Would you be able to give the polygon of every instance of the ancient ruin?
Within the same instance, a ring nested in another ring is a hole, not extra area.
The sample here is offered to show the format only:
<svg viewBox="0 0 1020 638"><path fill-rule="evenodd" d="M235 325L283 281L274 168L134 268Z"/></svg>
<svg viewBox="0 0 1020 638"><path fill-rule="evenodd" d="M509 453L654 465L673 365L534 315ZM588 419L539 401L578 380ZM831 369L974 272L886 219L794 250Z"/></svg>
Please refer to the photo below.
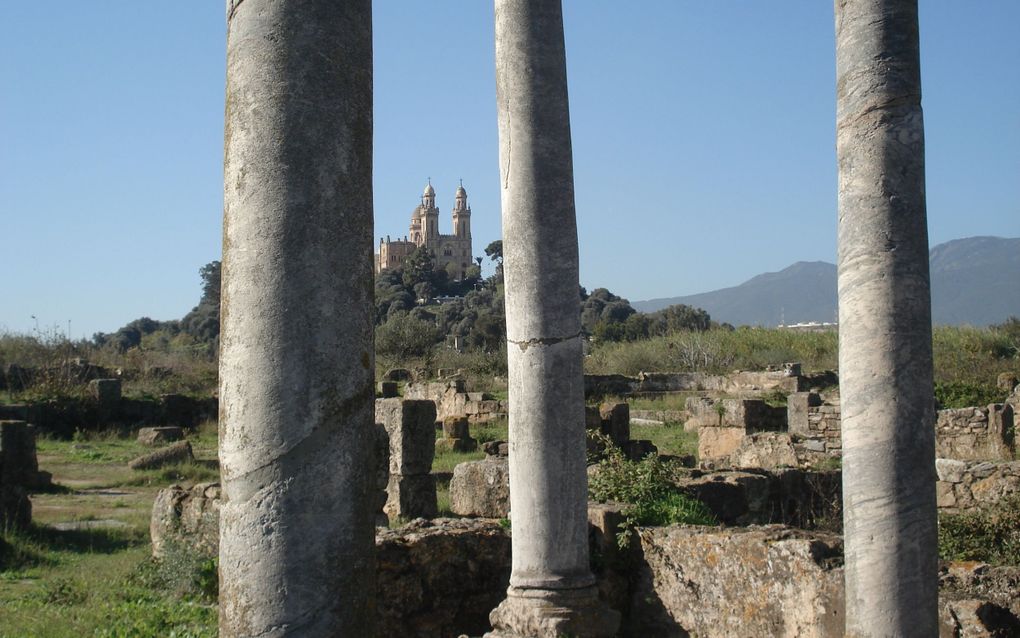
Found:
<svg viewBox="0 0 1020 638"><path fill-rule="evenodd" d="M738 514L718 505L719 518L741 524L788 515L794 486L811 484L782 466L842 458L845 565L838 537L785 529L739 530L639 529L635 580L591 573L584 446L586 424L619 443L629 442L629 416L613 405L585 419L577 295L578 275L571 152L561 8L557 0L496 0L496 55L509 369L509 442L476 465L470 480L508 489L512 517L507 596L490 614L493 638L615 635L620 620L606 600L625 611L630 634L777 635L937 635L940 616L935 542L936 500L964 509L994 488L982 486L993 474L1012 486L1013 467L942 463L936 478L935 439L916 0L848 1L836 5L838 95L840 340L841 397L826 399L799 384L794 369L739 382L796 393L783 410L743 397L720 397L688 405L692 426L701 430L703 464L771 466L759 472L692 472L683 488L725 505L741 490L748 506ZM369 3L273 3L266 0L232 0L229 4L221 411L224 502L220 505L221 635L371 635L374 617L382 628L413 626L436 631L480 627L477 607L499 599L479 592L466 604L461 593L436 607L446 568L481 589L505 586L498 565L472 568L455 546L483 540L505 549L502 528L468 523L416 523L370 542L378 479L377 430L372 429L371 258L371 20ZM434 397L431 418L407 418L411 397L383 399L376 419L388 432L388 514L429 516L429 473L437 405L447 442L469 439L463 423ZM381 241L379 270L397 253L439 238L434 188L427 186L406 243ZM637 384L648 392L683 383L710 384L676 375L642 375ZM459 190L454 215L465 218L454 234L470 243L466 194ZM1004 432L1006 409L986 412L984 433ZM947 417L943 429L980 438L979 427ZM603 540L614 533L612 508L597 509ZM423 543L436 562L408 558L414 543ZM393 603L392 590L409 591L416 604ZM959 603L949 617L959 626L967 608ZM373 596L373 580L394 585ZM743 616L724 616L740 600ZM442 255L456 268L460 255ZM686 564L682 580L672 566ZM391 398L396 387L379 386Z"/></svg>

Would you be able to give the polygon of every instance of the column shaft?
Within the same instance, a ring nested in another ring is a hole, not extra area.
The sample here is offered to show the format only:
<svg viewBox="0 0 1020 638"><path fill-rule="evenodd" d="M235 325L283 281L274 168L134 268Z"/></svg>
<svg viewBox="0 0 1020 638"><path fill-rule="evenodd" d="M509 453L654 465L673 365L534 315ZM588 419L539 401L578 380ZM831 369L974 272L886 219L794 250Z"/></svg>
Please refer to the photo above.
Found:
<svg viewBox="0 0 1020 638"><path fill-rule="evenodd" d="M512 586L577 588L594 583L588 564L583 390L578 261L564 45L559 1L509 1L496 2L496 46L506 318L509 357L511 507L514 524Z"/></svg>
<svg viewBox="0 0 1020 638"><path fill-rule="evenodd" d="M496 0L496 61L509 378L509 456L511 511L513 528L511 585L507 600L491 614L496 636L592 636L613 635L619 616L599 607L589 566L586 465L578 261L564 41L560 0Z"/></svg>
<svg viewBox="0 0 1020 638"><path fill-rule="evenodd" d="M221 510L220 575L220 636L369 636L374 615L373 428L372 62L371 0L229 0L224 183L224 248L220 374L220 460L226 501Z"/></svg>
<svg viewBox="0 0 1020 638"><path fill-rule="evenodd" d="M937 634L937 528L934 461L934 412L928 252L924 184L924 149L916 0L836 0L837 88L837 148L839 173L838 281L839 287L839 366L842 403L843 471L847 636L932 636Z"/></svg>

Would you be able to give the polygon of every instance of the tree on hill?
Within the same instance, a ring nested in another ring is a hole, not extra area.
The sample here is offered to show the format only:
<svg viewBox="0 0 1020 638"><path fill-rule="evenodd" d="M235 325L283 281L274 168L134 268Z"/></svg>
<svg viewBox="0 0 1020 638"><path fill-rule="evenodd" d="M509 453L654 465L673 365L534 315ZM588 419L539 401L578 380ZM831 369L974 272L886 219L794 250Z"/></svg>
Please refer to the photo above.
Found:
<svg viewBox="0 0 1020 638"><path fill-rule="evenodd" d="M199 273L202 280L202 295L199 302L181 321L182 330L193 337L198 341L215 347L218 342L220 323L221 265L220 260L214 260L200 268Z"/></svg>

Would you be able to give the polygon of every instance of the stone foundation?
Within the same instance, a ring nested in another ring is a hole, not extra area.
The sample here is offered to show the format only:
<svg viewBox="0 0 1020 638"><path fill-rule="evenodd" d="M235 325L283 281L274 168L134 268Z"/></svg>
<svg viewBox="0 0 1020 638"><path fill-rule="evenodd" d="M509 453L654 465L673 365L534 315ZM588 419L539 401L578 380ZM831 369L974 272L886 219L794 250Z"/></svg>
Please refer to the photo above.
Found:
<svg viewBox="0 0 1020 638"><path fill-rule="evenodd" d="M1020 494L1020 461L1004 462L968 462L941 458L936 460L936 469L938 480L936 489L939 510L948 513L961 513L992 505L1006 496Z"/></svg>
<svg viewBox="0 0 1020 638"><path fill-rule="evenodd" d="M482 393L467 393L465 383L461 378L445 382L423 383L411 383L404 387L404 398L434 401L436 406L437 418L441 421L449 417L467 417L470 423L484 423L507 415L508 406L506 401L484 400Z"/></svg>
<svg viewBox="0 0 1020 638"><path fill-rule="evenodd" d="M964 460L1008 461L1013 459L1014 449L1014 415L1012 406L1008 404L992 404L985 407L939 410L936 425L936 457Z"/></svg>
<svg viewBox="0 0 1020 638"><path fill-rule="evenodd" d="M622 518L614 506L592 505L589 511L601 596L623 615L621 638L678 637L842 636L842 545L839 535L777 526L734 528L674 526L659 528L640 528L629 549L620 552L616 545L616 527ZM452 638L464 634L478 637L490 629L488 614L505 598L510 574L510 531L492 519L417 520L399 529L377 528L377 635ZM1020 568L992 568L975 562L944 565L940 575L942 636L1007 636L1020 622ZM185 490L176 485L158 494L152 522L155 553L171 540L210 556L217 554L219 489L212 483Z"/></svg>

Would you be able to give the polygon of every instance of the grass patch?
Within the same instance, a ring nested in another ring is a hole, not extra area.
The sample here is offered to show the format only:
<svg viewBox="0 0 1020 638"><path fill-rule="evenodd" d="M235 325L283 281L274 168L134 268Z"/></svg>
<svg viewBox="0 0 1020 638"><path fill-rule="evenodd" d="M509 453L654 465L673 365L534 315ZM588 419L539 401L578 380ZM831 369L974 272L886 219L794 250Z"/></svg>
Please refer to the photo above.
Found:
<svg viewBox="0 0 1020 638"><path fill-rule="evenodd" d="M651 440L661 454L666 454L680 456L686 455L697 456L698 438L697 432L686 432L682 426L669 424L660 426L654 425L641 425L632 423L630 427L631 438L637 440L645 439Z"/></svg>
<svg viewBox="0 0 1020 638"><path fill-rule="evenodd" d="M136 470L132 476L119 482L111 484L111 486L127 487L132 486L163 486L175 483L199 483L216 482L220 480L220 475L218 467L214 462L197 461L170 465L158 469L148 470Z"/></svg>

